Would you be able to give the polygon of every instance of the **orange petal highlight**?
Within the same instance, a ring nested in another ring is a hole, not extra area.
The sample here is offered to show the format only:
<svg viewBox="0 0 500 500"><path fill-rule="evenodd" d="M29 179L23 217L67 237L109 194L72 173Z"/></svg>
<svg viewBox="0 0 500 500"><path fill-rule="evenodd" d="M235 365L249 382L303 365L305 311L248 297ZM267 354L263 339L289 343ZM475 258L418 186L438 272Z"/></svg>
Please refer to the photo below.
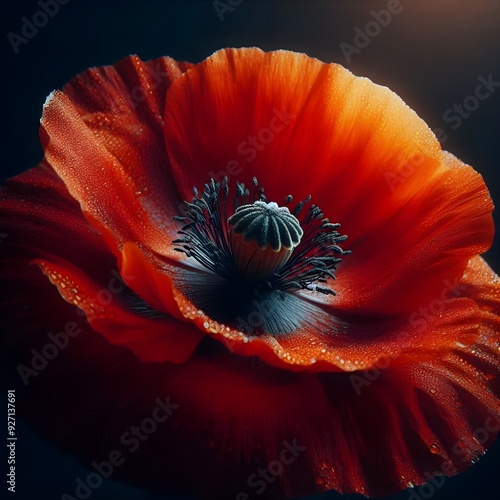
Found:
<svg viewBox="0 0 500 500"><path fill-rule="evenodd" d="M104 236L116 255L123 241L140 241L153 251L168 254L171 250L169 234L174 234L176 229L172 222L172 215L176 214L180 199L173 183L163 139L163 114L166 91L173 80L179 76L189 65L163 57L147 63L134 56L124 59L114 66L91 69L81 74L64 87L64 93L56 91L50 95L44 107L40 132L46 158L66 184L71 195L78 201L90 221Z"/></svg>

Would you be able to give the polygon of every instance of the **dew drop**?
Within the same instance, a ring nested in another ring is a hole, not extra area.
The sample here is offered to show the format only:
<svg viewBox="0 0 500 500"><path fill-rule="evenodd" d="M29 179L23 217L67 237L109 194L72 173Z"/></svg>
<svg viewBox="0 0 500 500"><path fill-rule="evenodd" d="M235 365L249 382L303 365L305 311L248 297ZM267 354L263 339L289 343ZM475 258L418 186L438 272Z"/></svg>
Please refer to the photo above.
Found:
<svg viewBox="0 0 500 500"><path fill-rule="evenodd" d="M431 394L436 394L436 389L435 388L431 388L430 391Z"/></svg>
<svg viewBox="0 0 500 500"><path fill-rule="evenodd" d="M432 454L438 454L440 450L440 449L435 443L431 444L430 448L429 448Z"/></svg>

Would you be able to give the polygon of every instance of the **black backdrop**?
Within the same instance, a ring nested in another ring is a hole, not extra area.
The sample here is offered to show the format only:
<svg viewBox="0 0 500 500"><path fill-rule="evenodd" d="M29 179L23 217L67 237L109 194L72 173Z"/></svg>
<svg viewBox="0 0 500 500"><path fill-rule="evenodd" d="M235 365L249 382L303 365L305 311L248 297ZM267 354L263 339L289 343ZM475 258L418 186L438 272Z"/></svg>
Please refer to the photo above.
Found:
<svg viewBox="0 0 500 500"><path fill-rule="evenodd" d="M329 62L340 62L356 74L365 76L396 91L434 129L438 129L444 147L475 167L484 177L496 203L500 204L500 86L493 86L489 97L475 105L471 98L481 77L500 83L500 2L496 0L351 0L279 1L222 0L230 7L219 15L212 1L109 1L59 0L59 11L50 17L37 16L38 29L22 33L25 17L31 22L42 8L35 0L2 0L2 64L4 139L2 147L2 179L35 165L41 157L38 128L42 104L50 92L87 67L110 64L134 52L145 60L167 54L179 60L200 61L222 46L258 46L266 50L282 48L303 52ZM74 478L84 475L76 461L59 453L26 426L21 427L19 445L19 498L59 498L63 491L74 491ZM500 469L500 442L496 447L468 472L448 480L434 492L434 499L500 499L500 483L495 476ZM121 498L166 500L168 496L152 495L109 481L91 495L93 500ZM379 32L371 25L371 37L355 46L356 27L363 31L375 12L389 7L398 12ZM486 257L496 271L500 270L500 240L497 234L494 246ZM466 102L471 112L454 110L452 106ZM327 499L341 497L334 492L313 497ZM403 492L392 499L408 499L408 492Z"/></svg>

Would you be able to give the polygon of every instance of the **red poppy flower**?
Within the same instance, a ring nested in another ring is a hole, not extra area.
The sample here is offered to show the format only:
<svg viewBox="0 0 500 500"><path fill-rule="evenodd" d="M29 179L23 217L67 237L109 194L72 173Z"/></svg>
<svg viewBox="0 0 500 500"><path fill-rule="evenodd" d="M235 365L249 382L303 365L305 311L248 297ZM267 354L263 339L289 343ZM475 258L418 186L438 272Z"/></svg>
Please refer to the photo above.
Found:
<svg viewBox="0 0 500 500"><path fill-rule="evenodd" d="M146 63L131 56L113 66L89 69L48 97L40 124L45 155L41 165L6 182L2 196L2 274L7 297L2 303L15 372L21 384L20 412L66 449L79 452L98 473L111 466L113 477L157 489L194 492L212 498L277 498L331 489L377 496L424 482L435 473L453 475L469 467L494 441L500 427L500 286L498 278L480 256L493 242L492 203L480 174L442 149L428 126L392 92L338 66L286 51L265 53L257 49L227 49L194 66L163 57ZM95 488L95 476L80 483Z"/></svg>

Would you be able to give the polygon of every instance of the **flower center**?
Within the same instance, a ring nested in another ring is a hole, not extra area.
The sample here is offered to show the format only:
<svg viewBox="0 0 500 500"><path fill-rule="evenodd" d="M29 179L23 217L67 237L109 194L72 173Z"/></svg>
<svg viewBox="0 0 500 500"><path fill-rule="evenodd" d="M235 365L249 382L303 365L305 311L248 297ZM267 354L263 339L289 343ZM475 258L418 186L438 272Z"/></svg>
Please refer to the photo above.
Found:
<svg viewBox="0 0 500 500"><path fill-rule="evenodd" d="M228 181L225 177L220 184L211 179L201 194L194 187L194 199L190 202L184 201L184 215L173 217L184 225L178 232L182 236L175 240L176 250L197 261L207 273L189 273L178 280L178 284L195 305L218 321L231 322L231 309L237 317L238 312L246 311L256 299L270 301L280 300L286 302L293 291L304 290L335 295L332 289L323 285L330 279L335 279L334 271L341 260L338 256L350 253L338 245L348 238L337 231L340 225L330 223L316 205L310 205L311 197L297 203L292 211L288 207L293 201L292 195L286 196L283 207L273 201L268 202L261 187L254 177L252 193L241 183L236 183L236 193L230 201ZM285 329L293 329L292 325L286 328L282 325L271 329L273 334Z"/></svg>
<svg viewBox="0 0 500 500"><path fill-rule="evenodd" d="M297 218L291 214L287 207L280 207L274 202L268 203L259 200L251 204L240 206L232 216L227 221L230 228L230 245L236 267L247 283L256 284L270 277L288 261L294 249L300 242L303 235L303 231Z"/></svg>

